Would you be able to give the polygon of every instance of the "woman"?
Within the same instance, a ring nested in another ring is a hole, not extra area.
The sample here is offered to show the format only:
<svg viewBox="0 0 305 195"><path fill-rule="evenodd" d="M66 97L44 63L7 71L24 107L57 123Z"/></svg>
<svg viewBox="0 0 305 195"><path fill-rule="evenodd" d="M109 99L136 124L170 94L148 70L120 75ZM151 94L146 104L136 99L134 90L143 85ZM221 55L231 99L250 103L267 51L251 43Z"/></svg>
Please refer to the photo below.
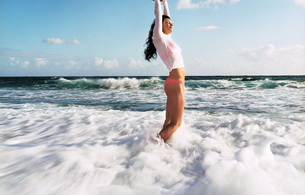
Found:
<svg viewBox="0 0 305 195"><path fill-rule="evenodd" d="M166 80L164 85L164 89L167 96L166 112L166 116L164 124L162 129L159 134L161 138L166 142L172 135L180 126L182 122L183 118L184 106L184 87L185 77L184 64L182 56L180 47L171 39L171 34L173 30L173 24L170 18L169 8L166 0L155 0L155 19L150 29L149 36L146 41L147 48L144 50L146 60L150 61L151 58L156 59L158 52L158 54L169 71L169 75ZM164 15L162 15L161 6L161 1L164 6Z"/></svg>

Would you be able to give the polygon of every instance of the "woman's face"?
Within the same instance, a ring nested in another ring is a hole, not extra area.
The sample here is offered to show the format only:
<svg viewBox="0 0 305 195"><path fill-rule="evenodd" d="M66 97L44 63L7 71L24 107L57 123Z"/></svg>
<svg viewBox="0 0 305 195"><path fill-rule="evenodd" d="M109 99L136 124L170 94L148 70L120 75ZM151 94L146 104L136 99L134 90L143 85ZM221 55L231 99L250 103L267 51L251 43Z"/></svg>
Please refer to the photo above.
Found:
<svg viewBox="0 0 305 195"><path fill-rule="evenodd" d="M172 21L168 18L166 18L163 22L163 28L162 29L164 34L168 34L172 33L173 29L173 25Z"/></svg>

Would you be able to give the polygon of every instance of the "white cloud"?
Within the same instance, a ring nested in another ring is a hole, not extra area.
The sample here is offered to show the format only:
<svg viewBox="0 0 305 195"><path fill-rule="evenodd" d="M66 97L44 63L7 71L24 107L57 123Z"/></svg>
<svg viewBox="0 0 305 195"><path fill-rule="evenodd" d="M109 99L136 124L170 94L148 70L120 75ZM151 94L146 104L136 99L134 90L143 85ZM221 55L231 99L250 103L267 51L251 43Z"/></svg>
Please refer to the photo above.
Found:
<svg viewBox="0 0 305 195"><path fill-rule="evenodd" d="M81 43L79 40L75 39L73 39L71 43L73 44L71 45L80 45Z"/></svg>
<svg viewBox="0 0 305 195"><path fill-rule="evenodd" d="M21 66L26 69L28 69L29 65L30 65L30 61L26 60L22 62Z"/></svg>
<svg viewBox="0 0 305 195"><path fill-rule="evenodd" d="M74 60L68 60L67 65L68 63L69 67L75 67L75 65L79 64Z"/></svg>
<svg viewBox="0 0 305 195"><path fill-rule="evenodd" d="M167 72L165 66L158 60L151 62L147 62L139 58L130 57L124 58L108 58L106 59L100 56L85 57L43 53L3 48L0 47L0 76L21 76L58 75L77 76L81 75L88 76L109 75L107 76L124 75L162 75Z"/></svg>
<svg viewBox="0 0 305 195"><path fill-rule="evenodd" d="M205 8L212 8L210 7L218 8L218 5L233 4L238 2L241 0L208 0L200 1L196 3L193 3L192 0L179 0L177 4L177 8L180 9L188 9Z"/></svg>
<svg viewBox="0 0 305 195"><path fill-rule="evenodd" d="M45 43L50 44L56 44L60 45L61 44L66 44L66 41L63 40L59 38L48 38L42 41Z"/></svg>
<svg viewBox="0 0 305 195"><path fill-rule="evenodd" d="M67 62L53 62L53 66L56 67L54 66L65 67L67 71L68 69L69 71L79 69L79 62L78 62L73 59L67 59Z"/></svg>
<svg viewBox="0 0 305 195"><path fill-rule="evenodd" d="M134 68L143 67L147 66L147 63L140 61L142 60L137 60L133 58L129 57L128 60L129 58L129 64L128 62L129 67Z"/></svg>
<svg viewBox="0 0 305 195"><path fill-rule="evenodd" d="M199 4L198 3L196 4L192 3L192 0L180 0L177 4L177 8L180 9L188 9L199 8Z"/></svg>
<svg viewBox="0 0 305 195"><path fill-rule="evenodd" d="M9 58L9 63L11 66L15 66L16 64L16 60L15 62L16 58L14 57L9 57L8 60Z"/></svg>
<svg viewBox="0 0 305 195"><path fill-rule="evenodd" d="M283 47L276 47L272 44L268 44L266 45L254 48L244 48L236 53L245 60L245 64L247 64L253 67L259 67L266 71L270 73L285 74L305 74L305 45L294 45Z"/></svg>
<svg viewBox="0 0 305 195"><path fill-rule="evenodd" d="M255 48L245 48L238 52L240 56L252 61L263 60L269 59L272 58L275 50L275 46L272 44L267 44L269 45L262 46Z"/></svg>
<svg viewBox="0 0 305 195"><path fill-rule="evenodd" d="M94 60L94 64L97 66L101 66L103 63L104 62L102 58L100 57L95 57Z"/></svg>
<svg viewBox="0 0 305 195"><path fill-rule="evenodd" d="M294 0L294 2L298 5L303 6L301 7L305 8L305 0Z"/></svg>
<svg viewBox="0 0 305 195"><path fill-rule="evenodd" d="M197 30L204 31L215 30L220 28L217 26L203 26L205 27L201 27L197 28Z"/></svg>
<svg viewBox="0 0 305 195"><path fill-rule="evenodd" d="M116 59L110 60L104 60L103 58L99 57L94 57L94 59L93 64L97 67L102 67L102 66L106 68L107 69L112 69L118 67L119 65L118 61Z"/></svg>
<svg viewBox="0 0 305 195"><path fill-rule="evenodd" d="M256 48L245 48L239 51L238 52L239 56L251 61L262 61L271 60L288 59L292 61L301 60L305 60L305 45L298 44L284 47L276 47L272 44L268 44L264 46L260 46Z"/></svg>
<svg viewBox="0 0 305 195"><path fill-rule="evenodd" d="M73 60L69 60L68 63L69 65L73 66L77 64L78 63Z"/></svg>
<svg viewBox="0 0 305 195"><path fill-rule="evenodd" d="M240 0L230 0L229 2L230 4L234 4L240 2Z"/></svg>
<svg viewBox="0 0 305 195"><path fill-rule="evenodd" d="M48 39L44 39L43 42L48 44L63 45L69 45L67 44L75 45L79 45L82 43L79 40L75 39L74 38L71 42L63 40L64 39L58 38L46 38Z"/></svg>
<svg viewBox="0 0 305 195"><path fill-rule="evenodd" d="M110 69L118 67L119 65L118 61L115 59L111 60L108 60L104 62L104 64L105 68Z"/></svg>
<svg viewBox="0 0 305 195"><path fill-rule="evenodd" d="M139 60L137 60L133 58L129 57L128 60L129 58L129 64L128 62L129 67L133 68L142 67L143 65L143 63Z"/></svg>
<svg viewBox="0 0 305 195"><path fill-rule="evenodd" d="M47 60L44 58L35 58L34 61L35 61L35 65L38 67L45 66L47 64Z"/></svg>
<svg viewBox="0 0 305 195"><path fill-rule="evenodd" d="M9 64L12 66L20 66L18 65L22 64L20 60L21 59L19 59L15 57L9 57Z"/></svg>
<svg viewBox="0 0 305 195"><path fill-rule="evenodd" d="M158 62L156 61L151 62L138 60L131 57L128 57L128 66L133 69L139 68L143 68L150 67L158 65Z"/></svg>

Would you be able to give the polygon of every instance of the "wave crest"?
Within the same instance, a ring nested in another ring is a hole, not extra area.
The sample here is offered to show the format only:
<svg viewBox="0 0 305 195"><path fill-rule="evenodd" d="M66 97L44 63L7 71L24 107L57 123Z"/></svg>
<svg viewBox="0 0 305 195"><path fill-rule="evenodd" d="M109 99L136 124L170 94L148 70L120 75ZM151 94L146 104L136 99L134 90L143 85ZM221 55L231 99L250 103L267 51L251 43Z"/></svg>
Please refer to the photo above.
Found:
<svg viewBox="0 0 305 195"><path fill-rule="evenodd" d="M162 80L156 77L151 78L147 79L142 79L130 78L126 77L124 78L114 78L96 79L92 79L84 78L72 80L61 78L58 80L58 84L60 88L71 89L153 89L160 88Z"/></svg>
<svg viewBox="0 0 305 195"><path fill-rule="evenodd" d="M80 90L127 90L131 89L148 90L163 90L164 81L166 77L11 77L7 78L0 78L0 88L27 89L57 90L71 90L75 89ZM238 90L247 89L264 89L262 90L271 89L283 88L290 89L292 88L297 89L305 89L305 76L294 77L296 76L287 77L289 76L277 77L235 77L221 76L217 77L191 76L187 76L185 85L187 90L231 90L240 89Z"/></svg>

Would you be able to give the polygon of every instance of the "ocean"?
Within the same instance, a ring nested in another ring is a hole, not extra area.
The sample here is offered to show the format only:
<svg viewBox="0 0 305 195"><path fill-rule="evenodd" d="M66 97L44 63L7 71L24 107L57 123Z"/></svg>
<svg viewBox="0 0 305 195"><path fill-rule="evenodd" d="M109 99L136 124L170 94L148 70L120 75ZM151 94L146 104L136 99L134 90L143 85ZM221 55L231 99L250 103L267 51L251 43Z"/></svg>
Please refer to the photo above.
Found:
<svg viewBox="0 0 305 195"><path fill-rule="evenodd" d="M164 77L0 77L0 194L7 195L23 194L30 195L62 195L99 195L103 194L146 195L177 195L305 195L305 76L188 76L186 80L185 93L185 111L183 124L167 143L157 142L152 138L161 130L164 121L166 96L163 89Z"/></svg>

